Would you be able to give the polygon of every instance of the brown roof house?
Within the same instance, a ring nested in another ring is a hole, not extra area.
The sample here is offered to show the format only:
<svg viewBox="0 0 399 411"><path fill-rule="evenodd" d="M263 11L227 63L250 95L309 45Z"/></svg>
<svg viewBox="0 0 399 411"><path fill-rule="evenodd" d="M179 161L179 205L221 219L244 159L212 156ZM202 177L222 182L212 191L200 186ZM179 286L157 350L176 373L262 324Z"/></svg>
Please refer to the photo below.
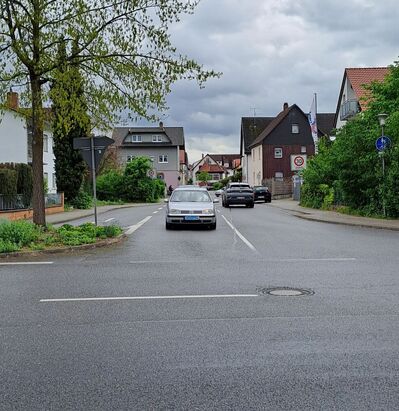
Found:
<svg viewBox="0 0 399 411"><path fill-rule="evenodd" d="M250 154L248 157L251 172L248 176L247 182L251 185L264 185L266 180L291 178L296 172L306 167L306 161L308 156L314 155L315 149L307 114L306 114L295 104L290 106L284 102L283 110L275 117L268 124L259 134L249 146ZM331 132L333 123L334 113L327 113L323 114L317 114L318 128L319 136L327 135Z"/></svg>
<svg viewBox="0 0 399 411"><path fill-rule="evenodd" d="M164 180L167 186L177 187L179 185L186 184L188 175L188 159L185 150L185 146L184 131L182 127L164 127L162 121L158 127L118 127L114 129L112 136L115 142L110 149L116 150L117 159L121 165L125 165L136 157L141 156L149 157L153 165L151 173L153 176Z"/></svg>
<svg viewBox="0 0 399 411"><path fill-rule="evenodd" d="M292 170L291 161L291 156L298 155L305 163L301 166L306 166L306 156L314 154L314 144L307 115L296 105L289 106L285 103L281 112L275 117L243 117L241 124L241 148L243 181L247 182L251 185L262 185L265 179L290 177L298 170ZM317 121L319 136L330 135L333 128L334 113L317 113Z"/></svg>
<svg viewBox="0 0 399 411"><path fill-rule="evenodd" d="M193 184L197 185L200 183L197 177L200 172L206 172L210 174L211 178L208 182L208 185L211 185L216 182L233 174L234 159L239 159L239 154L207 154L203 155L201 159L193 163L191 169L192 174Z"/></svg>
<svg viewBox="0 0 399 411"><path fill-rule="evenodd" d="M367 109L369 93L365 86L370 84L375 81L382 82L390 70L388 67L378 67L376 68L345 68L335 115L334 128L341 128L347 121L358 113Z"/></svg>

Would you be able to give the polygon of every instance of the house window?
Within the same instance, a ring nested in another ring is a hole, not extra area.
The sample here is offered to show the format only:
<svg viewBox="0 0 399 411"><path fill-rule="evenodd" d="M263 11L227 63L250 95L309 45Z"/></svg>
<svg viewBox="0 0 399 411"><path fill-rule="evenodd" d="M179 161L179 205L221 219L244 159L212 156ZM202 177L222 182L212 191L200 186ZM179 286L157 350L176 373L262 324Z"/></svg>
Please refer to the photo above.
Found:
<svg viewBox="0 0 399 411"><path fill-rule="evenodd" d="M28 139L27 143L28 159L32 159L32 143L33 139L32 132L30 131L28 131Z"/></svg>
<svg viewBox="0 0 399 411"><path fill-rule="evenodd" d="M283 153L282 148L274 148L274 158L281 158L283 157Z"/></svg>
<svg viewBox="0 0 399 411"><path fill-rule="evenodd" d="M125 138L125 142L131 143L134 142L142 142L142 136L140 135L129 135Z"/></svg>
<svg viewBox="0 0 399 411"><path fill-rule="evenodd" d="M260 161L261 157L261 146L259 146L258 153L258 158Z"/></svg>
<svg viewBox="0 0 399 411"><path fill-rule="evenodd" d="M275 179L278 180L283 180L283 172L275 172Z"/></svg>
<svg viewBox="0 0 399 411"><path fill-rule="evenodd" d="M306 153L306 146L301 146L301 153Z"/></svg>
<svg viewBox="0 0 399 411"><path fill-rule="evenodd" d="M212 180L220 180L220 174L216 173L215 172L212 176Z"/></svg>
<svg viewBox="0 0 399 411"><path fill-rule="evenodd" d="M159 155L159 159L158 162L161 163L168 163L168 156L166 155Z"/></svg>
<svg viewBox="0 0 399 411"><path fill-rule="evenodd" d="M48 188L48 173L43 173L43 177L45 188L44 187L45 194L47 194L49 186Z"/></svg>
<svg viewBox="0 0 399 411"><path fill-rule="evenodd" d="M126 161L129 162L133 161L135 158L135 156L131 155L129 155L126 157Z"/></svg>
<svg viewBox="0 0 399 411"><path fill-rule="evenodd" d="M44 134L43 137L43 150L44 152L48 152L48 135Z"/></svg>
<svg viewBox="0 0 399 411"><path fill-rule="evenodd" d="M153 135L152 138L152 142L162 142L162 136L160 135Z"/></svg>
<svg viewBox="0 0 399 411"><path fill-rule="evenodd" d="M53 173L52 176L52 188L55 189L56 187L56 174Z"/></svg>
<svg viewBox="0 0 399 411"><path fill-rule="evenodd" d="M292 134L298 134L299 132L299 124L292 124Z"/></svg>

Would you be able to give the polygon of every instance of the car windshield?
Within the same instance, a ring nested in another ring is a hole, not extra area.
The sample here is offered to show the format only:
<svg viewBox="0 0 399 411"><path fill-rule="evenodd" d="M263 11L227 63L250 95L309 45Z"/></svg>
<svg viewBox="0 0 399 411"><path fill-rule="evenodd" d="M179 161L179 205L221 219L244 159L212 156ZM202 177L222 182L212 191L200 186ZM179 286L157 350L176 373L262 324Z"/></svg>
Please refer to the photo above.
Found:
<svg viewBox="0 0 399 411"><path fill-rule="evenodd" d="M266 190L266 187L255 187L255 191L262 191Z"/></svg>
<svg viewBox="0 0 399 411"><path fill-rule="evenodd" d="M185 190L182 190L178 191L174 191L170 200L172 202L211 202L210 196L209 196L208 192L204 191Z"/></svg>

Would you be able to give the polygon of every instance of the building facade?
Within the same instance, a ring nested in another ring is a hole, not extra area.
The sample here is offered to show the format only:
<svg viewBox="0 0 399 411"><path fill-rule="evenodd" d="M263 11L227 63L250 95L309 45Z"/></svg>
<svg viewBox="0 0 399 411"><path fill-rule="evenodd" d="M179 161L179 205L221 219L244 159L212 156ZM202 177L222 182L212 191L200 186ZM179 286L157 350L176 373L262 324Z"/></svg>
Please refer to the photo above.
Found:
<svg viewBox="0 0 399 411"><path fill-rule="evenodd" d="M118 127L114 129L112 137L115 142L110 148L115 150L119 163L124 166L136 157L145 157L149 158L152 164L151 176L155 178L159 178L163 180L167 187L171 185L173 187L187 183L188 175L188 161L185 149L184 131L182 127L164 127L161 122L159 127Z"/></svg>
<svg viewBox="0 0 399 411"><path fill-rule="evenodd" d="M23 109L20 109L18 101L18 94L14 92L8 92L6 105L0 109L0 143L1 147L0 154L0 163L19 163L32 164L32 138L29 118L26 115ZM44 180L47 181L48 192L53 193L57 192L55 173L55 159L53 151L53 136L49 122L45 122L44 126L43 145L43 168Z"/></svg>

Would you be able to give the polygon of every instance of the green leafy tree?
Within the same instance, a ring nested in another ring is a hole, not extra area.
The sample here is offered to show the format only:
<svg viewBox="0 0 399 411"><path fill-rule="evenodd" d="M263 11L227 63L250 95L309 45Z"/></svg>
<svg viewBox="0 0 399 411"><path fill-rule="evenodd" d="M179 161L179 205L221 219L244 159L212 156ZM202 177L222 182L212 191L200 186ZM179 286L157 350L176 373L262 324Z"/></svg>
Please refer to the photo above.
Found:
<svg viewBox="0 0 399 411"><path fill-rule="evenodd" d="M199 172L197 175L197 179L200 181L205 183L210 180L211 177L209 173L204 171L203 172Z"/></svg>
<svg viewBox="0 0 399 411"><path fill-rule="evenodd" d="M197 80L200 86L210 77L219 76L216 72L204 70L197 62L179 54L170 41L169 26L178 21L183 13L192 13L199 1L169 0L1 0L0 5L0 79L4 92L11 85L19 84L25 91L22 97L28 100L31 108L32 129L33 207L35 223L45 225L43 182L43 102L48 100L49 85L57 70L63 64L57 56L60 43L65 43L66 61L73 62L79 66L84 81L90 117L101 125L107 120L115 120L115 113L125 110L148 119L155 119L151 112L166 109L166 96L170 91L173 83L181 79Z"/></svg>
<svg viewBox="0 0 399 411"><path fill-rule="evenodd" d="M164 191L164 183L157 179L151 179L148 175L148 171L152 169L152 164L148 157L136 157L135 159L128 163L125 170L123 183L125 188L124 196L127 201L140 201L153 202L163 195Z"/></svg>
<svg viewBox="0 0 399 411"><path fill-rule="evenodd" d="M84 137L88 135L90 130L90 119L87 113L87 106L84 94L83 80L78 65L73 61L67 61L66 56L65 43L61 43L59 47L59 67L55 70L51 88L50 95L52 102L54 148L56 179L57 187L58 191L64 191L65 201L72 204L78 195L82 184L86 169L86 165L81 156L80 152L72 147L74 138ZM78 47L76 42L74 48Z"/></svg>
<svg viewBox="0 0 399 411"><path fill-rule="evenodd" d="M346 125L337 131L336 140L331 144L321 144L319 154L311 159L308 164L308 168L304 172L304 181L302 203L319 205L329 203L330 199L321 197L331 197L331 188L334 193L334 202L338 202L367 215L382 214L385 207L388 216L395 217L399 216L399 103L399 66L396 62L391 68L386 80L381 83L373 83L367 87L369 91L368 104L367 110L348 121ZM383 176L381 157L375 147L375 141L381 134L381 128L378 121L378 113L386 113L388 116L384 132L391 137L392 147L384 151L385 171Z"/></svg>

